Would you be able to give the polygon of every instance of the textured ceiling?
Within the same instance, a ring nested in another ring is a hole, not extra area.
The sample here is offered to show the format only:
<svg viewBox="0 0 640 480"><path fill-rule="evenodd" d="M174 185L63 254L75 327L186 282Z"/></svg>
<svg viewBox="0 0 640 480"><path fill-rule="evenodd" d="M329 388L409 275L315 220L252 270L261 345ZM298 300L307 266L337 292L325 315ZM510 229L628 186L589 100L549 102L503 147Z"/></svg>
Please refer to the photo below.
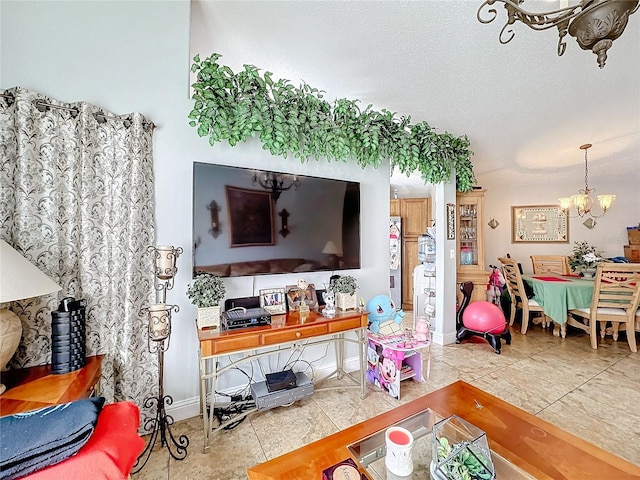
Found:
<svg viewBox="0 0 640 480"><path fill-rule="evenodd" d="M594 145L589 151L589 171L598 177L622 175L631 168L640 170L640 11L631 16L625 33L612 44L605 69L599 69L594 53L582 50L568 35L565 55L557 57L557 29L536 32L521 24L514 24L515 38L505 46L498 42L505 15L504 8L497 3L498 17L492 24L481 24L475 16L481 1L425 0L420 1L192 1L191 53L206 56L214 52L224 55L219 61L237 71L246 63L273 72L275 78L287 78L297 85L303 81L324 91L328 100L345 97L412 117L412 122L425 120L439 130L470 137L474 170L479 177L490 175L506 179L515 178L533 184L553 179L574 179L583 172L584 153L577 147L587 142ZM547 9L560 1L526 1L529 11Z"/></svg>

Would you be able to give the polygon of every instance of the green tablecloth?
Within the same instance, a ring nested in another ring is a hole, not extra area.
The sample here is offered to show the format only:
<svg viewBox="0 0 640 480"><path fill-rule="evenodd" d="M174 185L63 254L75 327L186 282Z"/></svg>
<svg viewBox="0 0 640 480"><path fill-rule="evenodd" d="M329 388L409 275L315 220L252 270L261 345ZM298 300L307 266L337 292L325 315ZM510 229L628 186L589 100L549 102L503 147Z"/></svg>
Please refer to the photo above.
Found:
<svg viewBox="0 0 640 480"><path fill-rule="evenodd" d="M575 277L563 277L552 275L538 275L534 276L526 275L522 275L523 281L532 287L534 294L534 299L542 306L544 313L556 323L562 325L566 323L568 311L575 308L589 308L593 297L594 284L594 280L586 280ZM545 280L534 277L551 278L557 278L569 281L559 281Z"/></svg>

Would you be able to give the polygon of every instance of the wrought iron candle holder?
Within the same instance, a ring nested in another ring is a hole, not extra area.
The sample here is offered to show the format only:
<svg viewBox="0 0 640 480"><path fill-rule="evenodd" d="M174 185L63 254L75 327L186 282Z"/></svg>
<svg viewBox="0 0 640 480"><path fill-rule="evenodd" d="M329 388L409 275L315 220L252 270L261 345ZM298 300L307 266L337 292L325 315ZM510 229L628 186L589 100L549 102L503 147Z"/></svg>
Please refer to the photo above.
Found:
<svg viewBox="0 0 640 480"><path fill-rule="evenodd" d="M175 275L177 271L176 260L183 251L180 247L176 248L169 246L152 247L148 250L155 253L154 266L154 286L156 302L140 310L140 316L148 319L148 348L151 353L157 353L159 371L158 380L159 384L158 395L146 398L144 402L145 409L156 409L156 416L145 421L144 430L151 433L148 443L134 465L132 473L137 473L146 465L157 440L160 438L161 446L165 446L174 459L179 460L186 458L189 441L187 435L181 435L176 439L170 429L175 420L166 413L165 407L173 403L172 396L164 394L163 378L164 374L164 352L169 348L171 332L171 312L179 312L179 306L166 304L166 293L173 288Z"/></svg>

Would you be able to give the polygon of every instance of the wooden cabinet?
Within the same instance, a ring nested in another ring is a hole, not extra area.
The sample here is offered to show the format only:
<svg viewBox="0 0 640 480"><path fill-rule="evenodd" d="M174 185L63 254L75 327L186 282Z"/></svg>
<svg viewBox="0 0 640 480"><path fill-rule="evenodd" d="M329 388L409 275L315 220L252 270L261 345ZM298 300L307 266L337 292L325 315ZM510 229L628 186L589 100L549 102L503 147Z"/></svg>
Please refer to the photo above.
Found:
<svg viewBox="0 0 640 480"><path fill-rule="evenodd" d="M402 199L390 199L390 211L392 216L401 216L402 261L402 309L409 311L413 309L413 270L420 263L418 259L418 237L425 232L427 227L431 224L431 198L406 198Z"/></svg>
<svg viewBox="0 0 640 480"><path fill-rule="evenodd" d="M482 211L484 190L474 190L467 193L457 193L456 233L457 243L457 274L458 294L461 295L459 289L460 284L467 281L473 282L474 288L471 301L486 300L486 291L489 274L485 269L483 237L483 215Z"/></svg>
<svg viewBox="0 0 640 480"><path fill-rule="evenodd" d="M390 202L390 216L401 216L400 203L400 199L391 199Z"/></svg>
<svg viewBox="0 0 640 480"><path fill-rule="evenodd" d="M431 207L429 198L407 198L401 200L401 211L403 235L405 238L410 237L416 237L425 232L430 220Z"/></svg>

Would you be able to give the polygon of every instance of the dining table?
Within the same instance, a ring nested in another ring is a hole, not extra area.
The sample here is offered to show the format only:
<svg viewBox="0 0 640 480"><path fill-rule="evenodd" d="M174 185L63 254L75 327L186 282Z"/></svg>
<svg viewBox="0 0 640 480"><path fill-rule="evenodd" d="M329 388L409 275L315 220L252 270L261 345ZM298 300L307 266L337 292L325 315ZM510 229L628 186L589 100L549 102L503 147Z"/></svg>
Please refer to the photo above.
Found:
<svg viewBox="0 0 640 480"><path fill-rule="evenodd" d="M581 277L573 275L563 275L546 274L542 275L522 275L523 282L533 289L534 298L543 309L543 313L554 323L553 335L565 338L568 313L571 309L590 307L593 296L595 280L590 277Z"/></svg>

